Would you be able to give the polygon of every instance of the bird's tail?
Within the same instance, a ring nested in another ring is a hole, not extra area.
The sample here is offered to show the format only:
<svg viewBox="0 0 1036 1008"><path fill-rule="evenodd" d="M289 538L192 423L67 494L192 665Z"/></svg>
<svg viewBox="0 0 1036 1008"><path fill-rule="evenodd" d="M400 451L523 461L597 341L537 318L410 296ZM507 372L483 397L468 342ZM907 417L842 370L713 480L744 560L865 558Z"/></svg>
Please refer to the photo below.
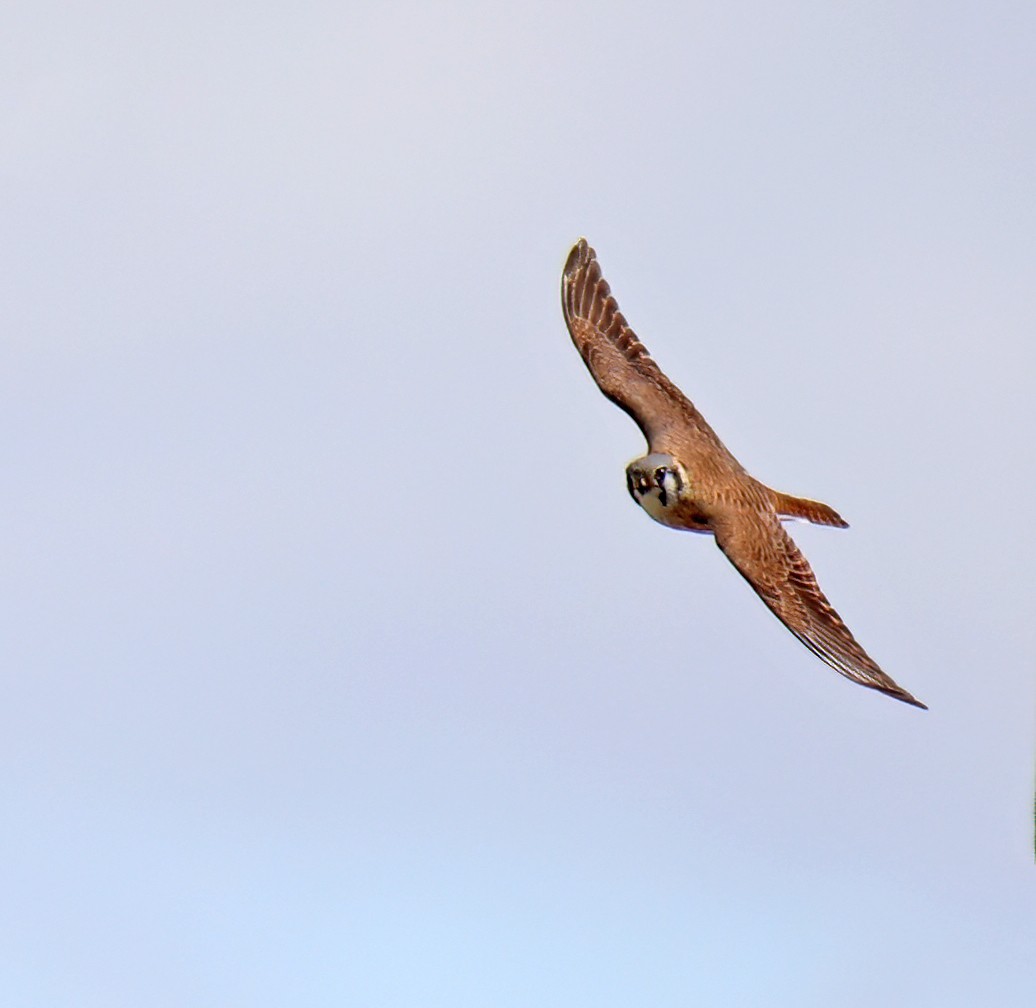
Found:
<svg viewBox="0 0 1036 1008"><path fill-rule="evenodd" d="M779 492L771 490L775 509L780 517L787 518L803 519L815 524L844 528L848 528L848 523L832 508L824 503L804 498L796 497Z"/></svg>

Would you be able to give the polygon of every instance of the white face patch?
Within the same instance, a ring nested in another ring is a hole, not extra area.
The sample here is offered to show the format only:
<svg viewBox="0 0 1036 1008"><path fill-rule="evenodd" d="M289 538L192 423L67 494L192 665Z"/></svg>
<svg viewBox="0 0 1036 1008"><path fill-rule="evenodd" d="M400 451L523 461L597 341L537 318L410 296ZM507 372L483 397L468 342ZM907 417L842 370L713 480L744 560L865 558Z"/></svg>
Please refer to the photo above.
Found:
<svg viewBox="0 0 1036 1008"><path fill-rule="evenodd" d="M653 487L638 497L638 503L653 519L663 524L669 524L670 511L668 507L663 507L661 500L661 492L657 487ZM667 496L667 504L672 505L672 500Z"/></svg>

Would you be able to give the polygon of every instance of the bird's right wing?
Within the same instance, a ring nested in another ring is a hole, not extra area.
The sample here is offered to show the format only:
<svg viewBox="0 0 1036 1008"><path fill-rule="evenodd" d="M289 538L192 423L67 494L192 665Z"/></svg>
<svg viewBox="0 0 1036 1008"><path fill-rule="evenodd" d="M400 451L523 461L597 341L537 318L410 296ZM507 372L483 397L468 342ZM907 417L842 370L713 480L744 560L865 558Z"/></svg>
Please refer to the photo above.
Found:
<svg viewBox="0 0 1036 1008"><path fill-rule="evenodd" d="M639 426L654 449L668 432L694 427L718 440L692 404L664 374L625 320L603 276L594 251L583 238L571 250L564 269L562 283L562 306L570 335L592 376L604 395L630 415Z"/></svg>
<svg viewBox="0 0 1036 1008"><path fill-rule="evenodd" d="M839 673L860 684L921 708L926 707L881 670L858 643L821 591L806 559L771 511L760 509L734 512L712 522L717 545L782 623L811 651Z"/></svg>

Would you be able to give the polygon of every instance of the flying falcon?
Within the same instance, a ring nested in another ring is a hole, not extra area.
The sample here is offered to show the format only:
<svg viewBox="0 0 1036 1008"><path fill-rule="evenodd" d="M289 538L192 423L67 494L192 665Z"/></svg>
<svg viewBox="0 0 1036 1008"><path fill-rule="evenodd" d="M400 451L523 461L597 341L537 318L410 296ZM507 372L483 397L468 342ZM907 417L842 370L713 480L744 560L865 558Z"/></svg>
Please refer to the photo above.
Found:
<svg viewBox="0 0 1036 1008"><path fill-rule="evenodd" d="M810 566L780 522L789 517L844 529L848 524L827 504L779 493L753 478L734 458L688 398L664 374L627 323L602 275L594 250L581 238L568 256L562 279L562 305L570 336L602 393L632 417L647 438L648 454L630 463L625 472L630 495L653 519L669 527L714 535L717 545L777 617L803 645L844 677L918 707L927 708L884 673L862 648L820 590Z"/></svg>

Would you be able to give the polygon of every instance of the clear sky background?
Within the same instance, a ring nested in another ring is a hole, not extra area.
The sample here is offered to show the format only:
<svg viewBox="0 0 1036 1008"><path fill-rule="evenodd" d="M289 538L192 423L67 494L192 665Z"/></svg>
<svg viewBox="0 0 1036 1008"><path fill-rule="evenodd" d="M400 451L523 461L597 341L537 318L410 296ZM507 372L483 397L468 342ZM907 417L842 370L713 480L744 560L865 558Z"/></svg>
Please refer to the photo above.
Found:
<svg viewBox="0 0 1036 1008"><path fill-rule="evenodd" d="M0 18L2 555L0 751L0 986L5 1004L24 1006L443 1006L1017 1006L1036 997L1036 867L1033 863L1034 672L1032 395L1036 328L1036 10L1030 2L714 3L60 3L14 0ZM793 641L708 540L654 525L625 494L623 466L644 449L638 430L594 388L562 325L557 284L569 246L585 233L644 342L752 473L781 489L830 501L852 529L792 528L829 596L874 658L932 708L927 714L846 682Z"/></svg>

